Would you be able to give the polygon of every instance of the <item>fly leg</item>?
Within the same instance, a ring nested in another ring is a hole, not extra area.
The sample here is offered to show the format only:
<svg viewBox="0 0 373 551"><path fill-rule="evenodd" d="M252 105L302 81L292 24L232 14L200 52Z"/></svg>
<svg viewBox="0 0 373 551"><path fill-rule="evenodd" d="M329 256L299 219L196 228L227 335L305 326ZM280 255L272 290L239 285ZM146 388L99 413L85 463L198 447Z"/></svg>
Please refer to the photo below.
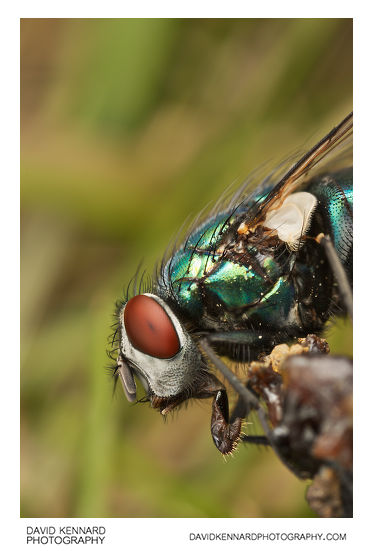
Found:
<svg viewBox="0 0 373 551"><path fill-rule="evenodd" d="M259 396L252 388L249 381L244 385L236 376L220 359L209 345L209 352L203 347L206 353L215 366L224 376L229 382L238 395L238 399L229 419L230 424L234 423L237 419L245 419L253 409L255 410L259 408ZM215 333L206 336L205 343L213 343L219 346L219 343L229 344L233 346L244 346L247 356L244 361L250 362L250 355L257 357L258 353L267 350L271 350L275 344L272 332L267 334L263 332L258 343L258 334L247 331L235 331L237 332ZM271 444L268 437L264 435L249 435L241 434L240 440L245 443L270 446ZM267 424L267 432L270 431Z"/></svg>
<svg viewBox="0 0 373 551"><path fill-rule="evenodd" d="M324 248L328 261L340 290L341 296L351 320L353 316L353 303L351 287L344 268L338 256L334 246L329 236L328 235L320 234L316 239Z"/></svg>
<svg viewBox="0 0 373 551"><path fill-rule="evenodd" d="M215 396L212 407L211 428L211 432L214 443L220 452L224 455L231 453L235 448L240 435L242 420L237 417L231 424L229 421L229 406L227 394L225 390L219 390Z"/></svg>
<svg viewBox="0 0 373 551"><path fill-rule="evenodd" d="M266 413L262 407L256 394L252 389L246 387L225 364L214 351L206 338L200 341L200 345L203 351L214 365L224 376L238 394L240 398L229 420L229 416L228 398L225 391L218 392L213 403L213 410L211 428L213 439L215 444L222 453L228 453L234 449L236 443L240 436L241 421L253 410L256 411L265 433L265 436L241 437L241 440L252 443L268 445L273 445L271 431L267 421ZM232 436L234 436L235 440L232 444Z"/></svg>
<svg viewBox="0 0 373 551"><path fill-rule="evenodd" d="M231 331L229 332L220 332L208 334L205 337L209 343L215 345L219 348L219 345L230 346L234 350L236 349L242 352L242 356L241 361L248 363L257 358L258 354L262 352L267 352L273 349L276 344L281 341L282 337L286 339L286 334L281 335L279 331L276 332L276 338L275 340L273 331L268 333L264 331L260 333L251 331Z"/></svg>

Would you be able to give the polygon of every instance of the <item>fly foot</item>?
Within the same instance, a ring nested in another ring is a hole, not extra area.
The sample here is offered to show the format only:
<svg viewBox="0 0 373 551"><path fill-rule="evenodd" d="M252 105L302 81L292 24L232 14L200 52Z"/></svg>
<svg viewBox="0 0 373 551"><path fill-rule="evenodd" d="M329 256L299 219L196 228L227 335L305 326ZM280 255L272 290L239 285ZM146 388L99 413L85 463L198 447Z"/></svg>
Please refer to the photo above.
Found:
<svg viewBox="0 0 373 551"><path fill-rule="evenodd" d="M212 437L215 445L222 454L225 455L230 454L235 448L240 436L242 422L241 418L237 418L231 423L229 423L229 414L227 394L224 390L219 390L216 395L212 407L211 430Z"/></svg>

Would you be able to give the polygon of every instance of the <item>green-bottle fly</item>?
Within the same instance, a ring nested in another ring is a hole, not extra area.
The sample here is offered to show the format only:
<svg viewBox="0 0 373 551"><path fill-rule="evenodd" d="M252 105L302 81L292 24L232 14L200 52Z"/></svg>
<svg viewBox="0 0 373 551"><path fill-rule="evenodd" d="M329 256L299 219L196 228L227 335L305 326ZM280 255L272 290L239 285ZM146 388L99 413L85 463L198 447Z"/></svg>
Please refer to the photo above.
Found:
<svg viewBox="0 0 373 551"><path fill-rule="evenodd" d="M135 374L145 389L148 401L164 415L188 399L213 397L211 429L214 444L224 454L230 453L240 438L241 422L251 408L258 409L263 425L269 426L249 379L246 386L238 381L233 374L231 378L239 395L248 399L249 407L236 407L236 413L230 420L227 394L224 385L211 370L210 361L220 370L222 355L240 363L255 360L263 353L268 354L275 345L312 334L320 334L331 315L345 310L343 291L335 278L335 267L321 244L322 236L328 236L347 282L352 285L352 162L349 158L352 129L351 113L282 175L275 170L252 191L245 185L227 201L219 204L205 221L194 226L156 270L151 285L140 282L137 292L118 304L113 345L115 358L114 377L121 380L128 401L137 401ZM276 447L274 440L269 435L270 443Z"/></svg>

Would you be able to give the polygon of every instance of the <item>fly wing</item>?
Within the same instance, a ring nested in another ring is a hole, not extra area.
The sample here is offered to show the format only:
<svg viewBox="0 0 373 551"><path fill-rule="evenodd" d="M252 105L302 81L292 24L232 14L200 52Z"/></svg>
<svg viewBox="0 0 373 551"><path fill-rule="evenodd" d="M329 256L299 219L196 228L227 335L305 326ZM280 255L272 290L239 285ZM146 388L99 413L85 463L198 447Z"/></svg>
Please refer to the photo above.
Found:
<svg viewBox="0 0 373 551"><path fill-rule="evenodd" d="M287 197L297 189L301 185L305 178L314 167L319 166L325 158L340 149L352 135L353 119L353 115L351 112L341 123L334 128L311 149L296 162L270 192L266 198L254 212L250 211L244 223L245 231L253 230L267 218L270 212L275 211L281 206Z"/></svg>

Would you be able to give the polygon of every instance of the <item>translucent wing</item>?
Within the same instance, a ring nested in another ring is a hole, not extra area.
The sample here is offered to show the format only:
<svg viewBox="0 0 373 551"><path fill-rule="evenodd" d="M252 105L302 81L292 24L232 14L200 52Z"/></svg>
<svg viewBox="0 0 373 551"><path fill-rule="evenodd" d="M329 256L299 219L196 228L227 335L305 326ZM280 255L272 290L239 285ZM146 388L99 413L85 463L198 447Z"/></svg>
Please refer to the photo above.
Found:
<svg viewBox="0 0 373 551"><path fill-rule="evenodd" d="M351 112L341 123L334 128L323 138L297 162L292 166L279 182L275 185L266 198L255 211L249 211L247 216L244 221L245 231L252 231L265 220L270 212L275 211L280 207L288 196L300 187L305 178L314 167L320 166L327 156L329 160L330 155L337 152L347 141L352 136L353 120L353 115Z"/></svg>

